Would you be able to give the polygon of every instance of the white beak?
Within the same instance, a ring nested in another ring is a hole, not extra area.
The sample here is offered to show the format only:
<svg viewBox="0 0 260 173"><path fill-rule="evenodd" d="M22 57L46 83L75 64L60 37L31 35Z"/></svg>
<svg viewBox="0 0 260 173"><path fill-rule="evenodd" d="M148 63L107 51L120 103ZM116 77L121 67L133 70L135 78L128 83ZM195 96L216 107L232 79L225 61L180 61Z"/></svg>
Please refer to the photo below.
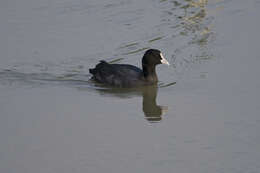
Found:
<svg viewBox="0 0 260 173"><path fill-rule="evenodd" d="M161 63L164 64L170 65L168 61L166 60L162 54L161 52L160 55L162 59L161 58Z"/></svg>

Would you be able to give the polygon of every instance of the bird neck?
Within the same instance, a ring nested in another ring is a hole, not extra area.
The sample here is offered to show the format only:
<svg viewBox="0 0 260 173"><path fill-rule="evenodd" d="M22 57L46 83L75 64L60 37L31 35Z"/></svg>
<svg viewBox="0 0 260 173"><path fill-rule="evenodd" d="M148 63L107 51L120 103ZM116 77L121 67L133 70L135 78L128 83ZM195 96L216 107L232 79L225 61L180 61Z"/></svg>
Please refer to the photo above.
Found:
<svg viewBox="0 0 260 173"><path fill-rule="evenodd" d="M154 83L158 81L158 78L157 78L155 65L151 66L149 66L146 64L142 64L143 71L144 77L147 81Z"/></svg>

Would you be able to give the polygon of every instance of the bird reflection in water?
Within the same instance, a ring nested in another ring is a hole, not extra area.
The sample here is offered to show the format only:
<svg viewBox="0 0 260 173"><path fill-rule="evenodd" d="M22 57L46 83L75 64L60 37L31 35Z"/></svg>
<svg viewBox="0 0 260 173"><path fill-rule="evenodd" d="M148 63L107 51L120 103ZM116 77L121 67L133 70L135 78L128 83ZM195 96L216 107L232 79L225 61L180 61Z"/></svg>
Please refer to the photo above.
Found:
<svg viewBox="0 0 260 173"><path fill-rule="evenodd" d="M156 100L158 91L158 87L157 85L154 85L150 86L146 86L138 88L134 88L126 89L125 88L121 89L117 88L103 89L97 89L102 95L106 95L118 97L123 98L129 98L135 96L142 96L143 98L142 107L145 118L147 120L151 123L161 122L160 121L162 120L162 115L168 111L168 107L167 106L163 106L157 105L157 104Z"/></svg>
<svg viewBox="0 0 260 173"><path fill-rule="evenodd" d="M157 95L158 91L158 90L157 86L149 86L144 89L142 93L143 97L143 111L145 116L148 121L153 123L156 122L160 122L162 119L162 115L168 111L168 107L166 106L161 106L157 105L156 100Z"/></svg>

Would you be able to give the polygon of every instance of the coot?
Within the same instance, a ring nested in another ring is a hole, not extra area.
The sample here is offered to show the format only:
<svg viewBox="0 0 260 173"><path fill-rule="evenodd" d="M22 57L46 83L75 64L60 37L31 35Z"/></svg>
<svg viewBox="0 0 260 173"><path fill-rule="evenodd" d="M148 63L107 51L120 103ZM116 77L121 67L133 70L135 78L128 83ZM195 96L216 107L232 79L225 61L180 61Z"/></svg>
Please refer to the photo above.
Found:
<svg viewBox="0 0 260 173"><path fill-rule="evenodd" d="M135 87L147 85L152 85L158 82L158 79L156 74L156 70L155 66L158 64L165 64L169 65L168 61L165 59L160 51L156 49L150 49L145 52L145 53L142 59L142 69L139 68L135 66L126 64L110 64L103 60L92 69L89 69L89 72L93 75L92 79L100 83L106 84L111 86L128 88L129 87Z"/></svg>

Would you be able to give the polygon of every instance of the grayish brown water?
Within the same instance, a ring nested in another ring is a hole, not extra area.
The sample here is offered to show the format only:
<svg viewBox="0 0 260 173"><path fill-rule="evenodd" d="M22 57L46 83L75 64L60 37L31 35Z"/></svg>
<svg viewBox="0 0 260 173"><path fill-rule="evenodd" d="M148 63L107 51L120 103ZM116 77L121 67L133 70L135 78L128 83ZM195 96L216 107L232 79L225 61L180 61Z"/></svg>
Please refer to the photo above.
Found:
<svg viewBox="0 0 260 173"><path fill-rule="evenodd" d="M29 0L9 0L0 2L1 39L0 48L0 172L7 173L102 173L131 173L135 172L150 173L160 172L197 173L260 173L260 79L259 35L260 25L260 0L202 0L198 1L182 0L175 1L165 0L72 0L35 1ZM170 67L161 65L156 69L160 80L157 88L153 86L135 89L121 89L109 88L91 81L87 71L102 59L115 63L127 63L139 66L143 52L149 48L159 48L170 63Z"/></svg>

